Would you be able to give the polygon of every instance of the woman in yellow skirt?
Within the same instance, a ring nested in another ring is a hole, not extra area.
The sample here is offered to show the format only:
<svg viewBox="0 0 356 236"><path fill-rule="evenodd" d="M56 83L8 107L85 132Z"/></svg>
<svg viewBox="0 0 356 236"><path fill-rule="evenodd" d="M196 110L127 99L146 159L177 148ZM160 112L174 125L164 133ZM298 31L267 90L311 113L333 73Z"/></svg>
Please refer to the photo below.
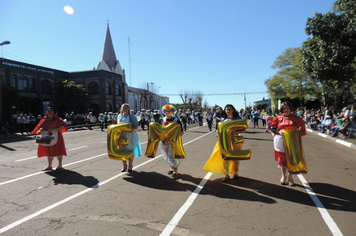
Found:
<svg viewBox="0 0 356 236"><path fill-rule="evenodd" d="M204 166L203 170L214 173L221 174L225 175L223 182L226 182L230 180L230 174L233 174L233 179L237 179L239 175L238 176L240 161L238 160L235 161L231 160L224 160L221 153L218 141L215 146L212 154L210 158ZM220 122L242 119L239 115L234 106L230 104L225 106L224 111L223 117L221 118ZM245 133L245 130L235 130L234 132L230 132L232 136L238 136L242 133ZM238 143L236 147L234 145L234 150L242 149L242 144ZM218 133L218 129L216 132ZM230 138L233 139L233 137Z"/></svg>

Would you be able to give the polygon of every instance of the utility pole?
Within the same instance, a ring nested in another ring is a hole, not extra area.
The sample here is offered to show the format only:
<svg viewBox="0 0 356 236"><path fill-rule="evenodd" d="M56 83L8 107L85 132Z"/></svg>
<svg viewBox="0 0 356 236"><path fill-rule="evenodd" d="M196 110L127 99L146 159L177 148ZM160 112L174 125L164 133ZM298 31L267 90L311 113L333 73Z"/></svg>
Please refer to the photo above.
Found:
<svg viewBox="0 0 356 236"><path fill-rule="evenodd" d="M129 80L130 86L132 86L131 79L131 60L130 49L130 45L131 41L130 43L130 37L128 37L128 43L129 57Z"/></svg>
<svg viewBox="0 0 356 236"><path fill-rule="evenodd" d="M245 107L245 111L246 109L246 93L244 93L244 97Z"/></svg>

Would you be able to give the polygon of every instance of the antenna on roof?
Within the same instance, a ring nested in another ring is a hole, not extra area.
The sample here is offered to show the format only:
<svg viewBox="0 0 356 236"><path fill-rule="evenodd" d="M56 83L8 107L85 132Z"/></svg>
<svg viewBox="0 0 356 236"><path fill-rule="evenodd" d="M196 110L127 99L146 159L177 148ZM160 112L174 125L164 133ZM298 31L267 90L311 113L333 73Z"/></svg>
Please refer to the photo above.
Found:
<svg viewBox="0 0 356 236"><path fill-rule="evenodd" d="M130 37L128 37L128 43L129 57L129 79L130 87L132 87L131 78L131 62L130 49L130 45L131 41L130 43Z"/></svg>

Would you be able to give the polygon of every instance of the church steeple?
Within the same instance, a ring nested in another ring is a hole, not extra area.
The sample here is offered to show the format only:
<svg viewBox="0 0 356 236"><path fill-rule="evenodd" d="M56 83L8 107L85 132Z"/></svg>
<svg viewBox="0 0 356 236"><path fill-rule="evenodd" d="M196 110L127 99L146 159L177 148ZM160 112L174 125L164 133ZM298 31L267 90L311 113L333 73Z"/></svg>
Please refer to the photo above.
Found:
<svg viewBox="0 0 356 236"><path fill-rule="evenodd" d="M105 40L102 57L101 61L98 66L98 70L99 69L105 70L117 73L122 75L122 71L121 66L119 62L116 58L116 57L112 40L109 27L109 23L107 23L107 28Z"/></svg>

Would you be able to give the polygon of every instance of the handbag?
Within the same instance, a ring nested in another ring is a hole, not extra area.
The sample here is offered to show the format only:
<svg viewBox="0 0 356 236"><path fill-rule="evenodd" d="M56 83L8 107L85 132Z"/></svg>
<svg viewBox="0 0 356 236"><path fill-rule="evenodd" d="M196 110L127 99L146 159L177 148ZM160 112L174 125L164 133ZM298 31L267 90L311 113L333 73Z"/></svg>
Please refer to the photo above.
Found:
<svg viewBox="0 0 356 236"><path fill-rule="evenodd" d="M58 140L58 132L53 132L43 131L40 138L36 138L36 143L38 143L43 146L52 146L56 144Z"/></svg>
<svg viewBox="0 0 356 236"><path fill-rule="evenodd" d="M43 144L50 144L51 140L51 137L47 136L48 137L43 137L36 139L36 143Z"/></svg>

